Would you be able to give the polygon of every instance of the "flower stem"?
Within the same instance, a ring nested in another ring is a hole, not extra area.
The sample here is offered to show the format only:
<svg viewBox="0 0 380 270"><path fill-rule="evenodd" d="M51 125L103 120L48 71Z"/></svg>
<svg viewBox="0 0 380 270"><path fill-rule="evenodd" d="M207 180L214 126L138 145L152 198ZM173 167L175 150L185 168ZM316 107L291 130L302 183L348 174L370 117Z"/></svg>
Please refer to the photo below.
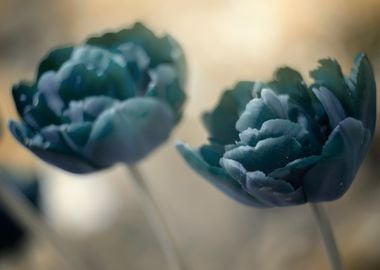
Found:
<svg viewBox="0 0 380 270"><path fill-rule="evenodd" d="M323 238L327 253L329 257L331 265L332 270L343 270L342 262L338 248L336 242L331 224L330 225L329 219L322 205L312 203L311 206L314 215L317 222Z"/></svg>
<svg viewBox="0 0 380 270"><path fill-rule="evenodd" d="M37 212L36 209L22 193L5 180L0 178L0 204L21 224L28 230L36 236L48 242L52 247L56 249L60 256L61 256L71 269L78 270L89 269L80 259L74 251L65 245L63 241L42 219Z"/></svg>
<svg viewBox="0 0 380 270"><path fill-rule="evenodd" d="M133 181L139 193L139 197L141 201L143 209L151 225L155 232L161 246L164 252L171 270L185 270L186 268L179 251L176 245L174 238L171 233L169 227L159 209L144 179L139 170L136 166L129 166L128 168L133 179Z"/></svg>

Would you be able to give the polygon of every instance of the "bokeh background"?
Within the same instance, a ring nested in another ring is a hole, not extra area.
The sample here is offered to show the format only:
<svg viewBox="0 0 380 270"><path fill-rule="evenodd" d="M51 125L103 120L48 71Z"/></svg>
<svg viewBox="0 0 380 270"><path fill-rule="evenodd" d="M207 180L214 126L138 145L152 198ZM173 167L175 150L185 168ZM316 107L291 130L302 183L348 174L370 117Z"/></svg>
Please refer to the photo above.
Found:
<svg viewBox="0 0 380 270"><path fill-rule="evenodd" d="M223 90L231 86L238 80L268 80L277 67L287 65L300 70L307 79L309 70L316 67L318 59L329 56L337 59L342 65L345 72L349 71L354 55L360 51L366 52L372 61L380 85L380 0L199 0L188 1L176 0L71 0L59 1L37 0L0 0L0 106L3 138L0 144L0 165L35 170L42 180L42 206L45 219L95 270L167 269L164 257L142 211L135 189L124 167L118 166L97 174L78 177L43 164L14 142L6 129L6 119L16 117L10 93L12 84L22 79L32 79L39 59L50 49L61 44L81 42L89 35L125 27L140 20L157 33L169 32L181 43L186 53L189 65L188 100L185 117L168 142L139 165L166 217L190 269L221 270L261 269L266 270L328 269L328 263L318 231L308 205L282 209L260 210L239 205L222 194L199 177L186 166L174 149L175 140L182 139L196 147L207 138L198 117L202 112L214 106ZM333 222L346 270L380 270L380 186L378 181L380 156L380 135L377 131L372 148L351 189L341 200L325 205ZM0 270L70 269L60 254L41 239L32 235L26 245L17 252L0 257Z"/></svg>

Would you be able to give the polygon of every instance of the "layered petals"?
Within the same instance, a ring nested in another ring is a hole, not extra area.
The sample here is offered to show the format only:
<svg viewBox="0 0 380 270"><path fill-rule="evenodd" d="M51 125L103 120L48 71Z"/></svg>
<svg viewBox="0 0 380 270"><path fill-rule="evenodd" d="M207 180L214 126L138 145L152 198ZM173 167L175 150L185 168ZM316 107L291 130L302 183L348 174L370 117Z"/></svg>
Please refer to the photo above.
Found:
<svg viewBox="0 0 380 270"><path fill-rule="evenodd" d="M167 140L172 130L181 118L186 97L184 89L185 83L186 62L181 47L171 36L157 37L148 28L138 23L131 28L115 33L107 33L100 37L91 38L83 44L58 48L49 53L40 63L35 81L30 83L23 82L14 86L12 90L13 96L21 122L9 122L9 129L17 140L36 155L47 162L67 171L75 173L87 173L107 168L119 162L130 164L141 160Z"/></svg>
<svg viewBox="0 0 380 270"><path fill-rule="evenodd" d="M238 93L238 89L226 91L216 109L210 113L205 113L207 117L205 123L210 135L210 144L194 150L182 143L177 146L180 152L193 169L213 183L217 187L238 201L247 202L247 195L254 203L248 204L257 207L275 207L297 205L309 202L318 202L335 200L339 198L349 189L366 154L374 132L376 117L376 88L371 66L366 56L360 53L355 61L350 76L344 76L338 63L331 59L321 60L318 68L310 73L314 81L309 87L299 73L289 68L281 68L275 74L275 80L268 82L253 83L251 99L247 94L241 94L240 99L231 93ZM242 106L235 100L246 101L245 109L241 110Z"/></svg>

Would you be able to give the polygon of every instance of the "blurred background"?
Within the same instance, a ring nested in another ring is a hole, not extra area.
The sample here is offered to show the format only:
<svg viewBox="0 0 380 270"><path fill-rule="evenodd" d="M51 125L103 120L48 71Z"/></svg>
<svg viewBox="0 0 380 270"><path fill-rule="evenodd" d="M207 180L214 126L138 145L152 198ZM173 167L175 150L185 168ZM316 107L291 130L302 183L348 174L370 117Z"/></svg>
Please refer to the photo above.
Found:
<svg viewBox="0 0 380 270"><path fill-rule="evenodd" d="M41 180L41 209L47 222L95 269L104 270L167 269L165 259L143 213L132 182L125 169L119 166L97 174L77 177L41 163L12 139L6 129L6 119L16 116L10 94L11 85L23 79L32 79L39 60L50 49L61 44L82 42L88 35L126 27L140 20L157 33L168 32L181 43L187 56L190 71L187 90L189 95L185 117L168 142L139 165L166 217L190 269L220 270L245 269L279 270L298 269L329 269L318 229L308 206L266 210L250 208L235 203L199 177L187 167L174 149L175 140L182 139L196 147L207 139L199 119L200 114L214 106L223 90L233 85L238 80L268 80L277 67L287 65L299 70L308 79L308 70L315 68L318 59L329 56L337 59L348 73L355 54L360 51L367 52L372 62L380 85L380 1L376 0L195 0L191 1L171 0L71 0L59 1L37 0L0 0L0 108L3 140L0 144L0 166L33 171ZM380 270L380 185L378 180L380 156L380 135L377 131L372 148L351 189L341 200L326 205L334 227L345 265L346 270ZM0 270L70 269L60 254L41 239L31 235L22 247L0 256Z"/></svg>

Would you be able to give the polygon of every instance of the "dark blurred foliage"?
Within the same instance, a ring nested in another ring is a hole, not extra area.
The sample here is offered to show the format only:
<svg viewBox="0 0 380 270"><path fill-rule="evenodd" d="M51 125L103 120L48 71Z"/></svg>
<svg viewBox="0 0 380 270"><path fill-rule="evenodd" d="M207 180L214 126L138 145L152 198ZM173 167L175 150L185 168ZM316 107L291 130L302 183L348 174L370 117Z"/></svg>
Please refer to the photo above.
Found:
<svg viewBox="0 0 380 270"><path fill-rule="evenodd" d="M16 251L24 246L23 245L28 238L28 233L13 217L4 207L0 205L0 257ZM25 171L21 172L19 168L8 168L2 167L0 170L0 181L4 181L4 183L21 192L30 202L33 206L39 209L40 205L39 198L39 192L40 190L39 183L34 173Z"/></svg>

